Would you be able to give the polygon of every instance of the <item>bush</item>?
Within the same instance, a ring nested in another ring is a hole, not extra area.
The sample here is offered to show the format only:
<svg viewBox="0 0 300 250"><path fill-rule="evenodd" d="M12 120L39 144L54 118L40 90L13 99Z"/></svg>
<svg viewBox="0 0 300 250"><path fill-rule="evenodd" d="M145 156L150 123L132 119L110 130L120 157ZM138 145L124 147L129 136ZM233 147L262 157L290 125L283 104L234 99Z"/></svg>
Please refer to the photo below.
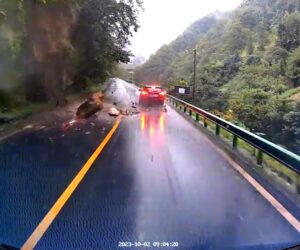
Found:
<svg viewBox="0 0 300 250"><path fill-rule="evenodd" d="M296 87L300 85L300 47L295 50L291 52L291 56L288 58L287 65L287 76L293 81L294 85L294 87Z"/></svg>
<svg viewBox="0 0 300 250"><path fill-rule="evenodd" d="M227 107L227 102L225 97L223 93L216 87L212 85L202 85L202 86L198 88L197 93L195 100L197 105L204 109L211 111L216 111L214 110L220 111L224 111Z"/></svg>
<svg viewBox="0 0 300 250"><path fill-rule="evenodd" d="M11 95L7 92L3 91L0 90L0 112L5 109L9 109L13 104L13 100Z"/></svg>

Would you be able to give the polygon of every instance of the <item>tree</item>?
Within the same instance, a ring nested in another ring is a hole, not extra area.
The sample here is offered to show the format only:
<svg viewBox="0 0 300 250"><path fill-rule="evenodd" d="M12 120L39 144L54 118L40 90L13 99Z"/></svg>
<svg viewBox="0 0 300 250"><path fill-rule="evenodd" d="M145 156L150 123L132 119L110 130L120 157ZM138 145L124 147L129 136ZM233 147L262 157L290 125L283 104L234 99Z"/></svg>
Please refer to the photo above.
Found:
<svg viewBox="0 0 300 250"><path fill-rule="evenodd" d="M262 21L263 17L262 8L254 5L245 5L244 7L239 9L237 13L237 16L240 21L242 26L247 28L252 29L254 28Z"/></svg>
<svg viewBox="0 0 300 250"><path fill-rule="evenodd" d="M206 85L201 85L197 90L195 102L198 106L204 109L211 111L224 111L227 107L227 102L225 97L223 93L215 87L214 86Z"/></svg>
<svg viewBox="0 0 300 250"><path fill-rule="evenodd" d="M29 0L25 1L19 0L1 0L0 9L6 16L3 26L12 32L0 33L5 36L0 39L0 55L2 55L1 45L5 45L2 51L9 56L3 58L6 64L11 61L11 66L20 61L23 65L22 70L17 70L23 77L23 82L26 87L27 100L32 101L41 100L40 96L44 96L43 100L53 99L57 105L63 105L66 101L64 97L64 91L68 86L88 78L97 78L103 81L116 63L129 61L130 52L124 49L129 42L129 38L139 28L137 15L142 7L141 0L68 0L64 1L56 0Z"/></svg>
<svg viewBox="0 0 300 250"><path fill-rule="evenodd" d="M24 26L24 21L23 17L24 13L24 9L19 5L22 1L16 1L2 0L0 3L0 20L0 87L1 96L0 101L0 106L4 106L6 109L11 107L15 105L16 103L21 101L22 96L18 94L23 91L16 92L17 89L21 89L22 85L22 79L21 75L22 71L20 66L19 57L24 43L23 43L25 34L23 30ZM15 91L14 95L11 94Z"/></svg>
<svg viewBox="0 0 300 250"><path fill-rule="evenodd" d="M238 118L238 120L245 124L245 126L256 131L263 132L269 122L265 116L268 112L270 108L269 104L270 94L262 90L258 89L251 89L250 91L245 91L241 94L240 98L236 99L232 102L231 107L234 112Z"/></svg>
<svg viewBox="0 0 300 250"><path fill-rule="evenodd" d="M292 52L287 62L287 74L289 78L293 81L294 85L294 87L296 87L300 85L300 46L299 48L293 51Z"/></svg>
<svg viewBox="0 0 300 250"><path fill-rule="evenodd" d="M282 47L289 51L290 51L300 46L300 13L298 12L295 12L291 13L287 13L283 18L281 23L279 24L278 31L279 42L281 46Z"/></svg>
<svg viewBox="0 0 300 250"><path fill-rule="evenodd" d="M228 29L228 32L226 33L225 40L226 47L232 55L239 53L245 48L247 47L247 41L251 40L250 39L248 33L249 35L249 33L245 27L243 27L243 25L237 21L234 21L230 26Z"/></svg>
<svg viewBox="0 0 300 250"><path fill-rule="evenodd" d="M292 111L284 115L284 122L283 135L285 140L284 141L291 150L293 150L299 154L300 152L300 146L299 148L300 142L300 105L297 105L297 106L294 111Z"/></svg>

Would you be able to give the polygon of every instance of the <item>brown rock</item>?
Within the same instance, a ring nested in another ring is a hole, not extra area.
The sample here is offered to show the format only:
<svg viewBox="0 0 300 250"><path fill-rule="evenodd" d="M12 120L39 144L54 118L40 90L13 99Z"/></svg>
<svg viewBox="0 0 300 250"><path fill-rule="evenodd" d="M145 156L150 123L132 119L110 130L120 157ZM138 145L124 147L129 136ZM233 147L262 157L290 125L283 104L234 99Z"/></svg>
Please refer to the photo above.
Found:
<svg viewBox="0 0 300 250"><path fill-rule="evenodd" d="M99 111L103 109L103 101L104 97L103 93L99 92L91 94L87 101L80 105L76 113L77 118L84 119L85 119L91 116Z"/></svg>
<svg viewBox="0 0 300 250"><path fill-rule="evenodd" d="M98 105L102 105L104 97L103 93L101 92L96 92L98 93L94 93L90 95L89 100L96 103Z"/></svg>
<svg viewBox="0 0 300 250"><path fill-rule="evenodd" d="M130 115L130 111L126 108L123 108L121 112L122 115Z"/></svg>
<svg viewBox="0 0 300 250"><path fill-rule="evenodd" d="M120 115L120 111L113 107L111 107L108 113L110 116L119 116Z"/></svg>

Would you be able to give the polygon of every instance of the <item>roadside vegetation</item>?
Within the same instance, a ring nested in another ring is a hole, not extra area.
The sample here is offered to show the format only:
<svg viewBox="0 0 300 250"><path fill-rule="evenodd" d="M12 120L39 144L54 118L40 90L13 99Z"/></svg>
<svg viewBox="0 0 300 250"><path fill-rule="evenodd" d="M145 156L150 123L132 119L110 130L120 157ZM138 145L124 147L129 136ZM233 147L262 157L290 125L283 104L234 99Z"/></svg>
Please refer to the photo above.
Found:
<svg viewBox="0 0 300 250"><path fill-rule="evenodd" d="M295 152L300 154L300 0L245 0L242 5L232 12L223 14L219 13L202 18L193 24L180 36L170 44L164 46L141 67L136 70L136 82L159 81L170 89L175 85L193 85L193 49L197 48L197 71L195 104L203 108L221 116L228 120L235 121L257 133L264 134L266 138Z"/></svg>
<svg viewBox="0 0 300 250"><path fill-rule="evenodd" d="M118 74L117 64L129 62L130 52L124 49L133 33L137 31L139 27L137 16L142 9L142 4L140 0L68 0L64 1L56 0L0 0L0 124L15 118L21 118L46 106L62 106L68 102L66 96L87 91L93 89L93 84L100 84L113 74Z"/></svg>

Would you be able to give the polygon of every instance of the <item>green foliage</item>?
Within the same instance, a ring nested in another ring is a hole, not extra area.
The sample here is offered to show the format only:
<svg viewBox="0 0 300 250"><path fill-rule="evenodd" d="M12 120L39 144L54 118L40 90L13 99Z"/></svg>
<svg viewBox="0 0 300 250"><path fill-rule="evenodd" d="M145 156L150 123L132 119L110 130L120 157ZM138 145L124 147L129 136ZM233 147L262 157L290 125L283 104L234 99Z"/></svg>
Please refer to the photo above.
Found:
<svg viewBox="0 0 300 250"><path fill-rule="evenodd" d="M225 38L226 49L228 50L230 54L238 54L244 49L247 47L247 43L250 38L249 37L249 33L248 29L242 26L241 23L237 22L233 22L229 27L224 38Z"/></svg>
<svg viewBox="0 0 300 250"><path fill-rule="evenodd" d="M112 0L108 1L94 0L88 0L83 3L79 16L77 25L73 37L73 44L79 50L78 73L91 77L101 76L103 80L108 76L108 72L112 70L115 63L124 62L129 62L130 53L123 48L129 43L129 37L131 37L133 32L139 28L137 17L138 11L142 4L138 1L116 1Z"/></svg>
<svg viewBox="0 0 300 250"><path fill-rule="evenodd" d="M8 93L4 91L1 91L0 89L0 111L4 110L2 109L6 109L6 108L11 106L13 101L12 98L12 96Z"/></svg>
<svg viewBox="0 0 300 250"><path fill-rule="evenodd" d="M257 6L253 5L245 5L244 7L237 10L237 17L239 20L242 26L246 28L252 29L256 27L260 24L264 17L263 13L263 9Z"/></svg>
<svg viewBox="0 0 300 250"><path fill-rule="evenodd" d="M285 99L289 99L293 97L294 95L298 95L300 92L300 87L296 87L298 88L292 88L287 90L282 93L281 98Z"/></svg>
<svg viewBox="0 0 300 250"><path fill-rule="evenodd" d="M289 51L294 49L298 47L300 44L300 13L298 12L294 12L292 13L288 13L283 17L282 21L279 25L278 30L279 42L281 46Z"/></svg>
<svg viewBox="0 0 300 250"><path fill-rule="evenodd" d="M125 68L120 65L116 65L113 70L112 73L113 76L116 77L126 80L131 81L132 75L130 74L129 73Z"/></svg>
<svg viewBox="0 0 300 250"><path fill-rule="evenodd" d="M197 94L195 100L195 104L203 108L204 109L213 111L224 111L227 107L227 101L224 95L217 87L213 87L208 85L201 85L197 90Z"/></svg>
<svg viewBox="0 0 300 250"><path fill-rule="evenodd" d="M266 134L268 138L295 150L295 144L288 142L292 136L282 130L287 126L287 131L292 131L293 136L297 138L297 126L300 127L299 121L295 117L295 106L290 103L292 99L288 93L299 93L293 88L300 85L300 0L244 0L243 4L234 11L213 22L206 31L201 31L201 36L197 33L179 36L176 40L183 44L193 41L190 45L191 50L187 52L185 47L176 47L175 42L164 46L143 65L138 71L138 80L143 81L150 78L154 81L162 80L167 86L171 86L179 79L185 79L190 85L193 81L193 58L192 49L196 48L198 53L196 63L197 83L196 104L222 116L236 118L247 127ZM204 22L201 18L198 23Z"/></svg>
<svg viewBox="0 0 300 250"><path fill-rule="evenodd" d="M297 149L299 154L300 152L299 146L300 142L300 110L300 105L298 105L295 109L295 110L288 113L284 115L283 120L284 118L284 123L283 134L286 140L284 141L287 142L289 147L294 149L296 151Z"/></svg>
<svg viewBox="0 0 300 250"><path fill-rule="evenodd" d="M176 86L180 86L187 87L188 86L188 82L186 80L182 79L179 79L175 81L174 85Z"/></svg>
<svg viewBox="0 0 300 250"><path fill-rule="evenodd" d="M284 78L282 78L277 70L272 67L268 65L263 65L259 64L257 65L246 65L242 67L237 76L231 81L223 87L228 94L233 93L238 93L242 90L260 89L271 94L281 94L287 87L284 82Z"/></svg>
<svg viewBox="0 0 300 250"><path fill-rule="evenodd" d="M291 56L289 58L287 62L287 75L293 82L295 87L296 87L300 85L300 47L295 50L291 52Z"/></svg>
<svg viewBox="0 0 300 250"><path fill-rule="evenodd" d="M203 18L196 22L191 25L185 32L169 45L162 46L155 55L151 56L149 60L145 63L141 69L137 71L136 76L137 81L142 82L160 81L164 84L167 83L171 83L183 77L189 80L189 72L187 77L184 75L177 77L176 72L180 71L181 72L191 71L192 66L185 63L181 63L181 59L187 62L184 58L190 53L191 55L192 50L200 39L204 36L217 21L217 18L212 15Z"/></svg>
<svg viewBox="0 0 300 250"><path fill-rule="evenodd" d="M270 94L260 89L249 89L251 90L245 91L241 94L240 98L232 102L231 105L232 110L234 111L240 121L244 123L247 127L259 131L266 126L269 122L265 119L261 119L261 117L264 117L266 113L268 113L270 106L269 102Z"/></svg>
<svg viewBox="0 0 300 250"><path fill-rule="evenodd" d="M1 0L0 3L1 18L0 23L0 91L3 91L1 95L4 99L12 99L9 92L17 88L21 85L22 78L20 77L21 71L18 64L18 60L22 50L24 39L24 34L23 30L24 26L24 9L21 0ZM7 98L3 97L5 93L8 95ZM8 103L12 104L15 102L11 101ZM9 106L7 102L6 101L6 106Z"/></svg>
<svg viewBox="0 0 300 250"><path fill-rule="evenodd" d="M128 62L130 54L125 48L132 34L139 28L137 16L142 7L142 2L138 0L68 0L64 1L56 0L0 0L0 89L9 95L17 90L25 96L29 101L46 101L51 97L59 104L64 102L63 91L72 84L75 91L82 91L87 85L87 79L92 79L104 81L119 62Z"/></svg>

